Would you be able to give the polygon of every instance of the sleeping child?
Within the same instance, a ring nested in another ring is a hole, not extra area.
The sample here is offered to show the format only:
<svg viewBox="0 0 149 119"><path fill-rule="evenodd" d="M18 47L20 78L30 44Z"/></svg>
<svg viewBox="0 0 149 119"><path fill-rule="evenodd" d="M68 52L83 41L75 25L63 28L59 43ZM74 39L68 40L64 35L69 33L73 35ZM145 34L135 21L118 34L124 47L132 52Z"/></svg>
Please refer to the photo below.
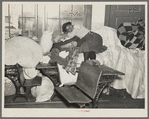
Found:
<svg viewBox="0 0 149 119"><path fill-rule="evenodd" d="M101 36L100 35L89 30L83 26L74 25L73 26L71 22L67 22L63 24L62 27L63 34L57 36L54 40L56 42L54 47L59 48L65 49L65 48L73 46L71 45L78 47L79 47L79 52L84 54L84 61L91 59L91 60L94 59L95 61L96 57L96 53L102 52L100 51L103 50L103 41ZM69 39L63 42L62 43L61 39L67 39L65 38L69 38ZM60 45L61 47L58 46Z"/></svg>

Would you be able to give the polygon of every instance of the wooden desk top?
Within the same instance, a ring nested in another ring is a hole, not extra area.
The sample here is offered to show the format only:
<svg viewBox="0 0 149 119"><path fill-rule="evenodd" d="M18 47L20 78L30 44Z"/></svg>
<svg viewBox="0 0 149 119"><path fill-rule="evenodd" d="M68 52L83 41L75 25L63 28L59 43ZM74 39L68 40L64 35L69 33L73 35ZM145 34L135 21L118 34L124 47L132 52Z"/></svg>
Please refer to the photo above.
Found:
<svg viewBox="0 0 149 119"><path fill-rule="evenodd" d="M36 67L36 69L45 69L52 68L56 68L58 66L51 66L51 64L47 63L38 63Z"/></svg>
<svg viewBox="0 0 149 119"><path fill-rule="evenodd" d="M125 75L125 74L121 72L107 66L103 65L99 65L98 68L102 70L102 75Z"/></svg>
<svg viewBox="0 0 149 119"><path fill-rule="evenodd" d="M96 66L94 67L98 69L96 70L102 70L102 75L125 75L125 74L121 72L107 66L103 65L98 65L100 66ZM77 72L79 72L79 67L77 67Z"/></svg>

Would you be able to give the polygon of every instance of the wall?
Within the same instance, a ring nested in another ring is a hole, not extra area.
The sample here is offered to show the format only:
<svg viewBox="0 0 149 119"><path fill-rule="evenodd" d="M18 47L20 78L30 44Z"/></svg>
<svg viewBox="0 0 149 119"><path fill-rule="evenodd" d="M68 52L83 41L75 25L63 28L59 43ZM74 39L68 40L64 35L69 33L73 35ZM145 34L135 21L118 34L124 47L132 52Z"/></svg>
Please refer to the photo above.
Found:
<svg viewBox="0 0 149 119"><path fill-rule="evenodd" d="M97 4L93 4L92 11L92 30L99 28L102 26L104 26L105 16L105 3L95 3Z"/></svg>

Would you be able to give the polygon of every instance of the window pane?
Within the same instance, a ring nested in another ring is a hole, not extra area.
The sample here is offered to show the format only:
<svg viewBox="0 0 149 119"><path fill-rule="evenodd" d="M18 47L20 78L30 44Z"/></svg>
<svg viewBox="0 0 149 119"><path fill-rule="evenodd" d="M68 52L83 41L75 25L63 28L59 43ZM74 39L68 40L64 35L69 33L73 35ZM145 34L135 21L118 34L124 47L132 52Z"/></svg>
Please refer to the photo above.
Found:
<svg viewBox="0 0 149 119"><path fill-rule="evenodd" d="M18 21L20 10L21 9L20 4L14 3L8 3L10 4L5 3L4 5L4 9L5 21L5 38L7 39L11 37L17 36L19 34L20 30L18 28ZM10 14L7 13L9 12ZM10 22L10 27L9 25ZM8 9L9 7L9 10Z"/></svg>
<svg viewBox="0 0 149 119"><path fill-rule="evenodd" d="M47 28L49 31L56 31L60 32L59 19L48 19L48 23Z"/></svg>
<svg viewBox="0 0 149 119"><path fill-rule="evenodd" d="M72 17L75 18L83 18L84 14L84 6L82 5L73 5L73 9L72 7L73 11Z"/></svg>
<svg viewBox="0 0 149 119"><path fill-rule="evenodd" d="M81 19L72 19L72 24L75 25L79 25L83 26L83 20Z"/></svg>
<svg viewBox="0 0 149 119"><path fill-rule="evenodd" d="M8 16L8 4L6 3L4 3L3 6L4 9L3 10L4 16Z"/></svg>
<svg viewBox="0 0 149 119"><path fill-rule="evenodd" d="M14 3L10 4L10 15L13 15L18 16L22 14L21 10L22 12L21 6L22 5L17 3Z"/></svg>
<svg viewBox="0 0 149 119"><path fill-rule="evenodd" d="M23 17L34 17L35 15L35 4L23 4Z"/></svg>
<svg viewBox="0 0 149 119"><path fill-rule="evenodd" d="M21 5L19 4L18 4L12 3L14 4L10 4L10 10L11 22L13 26L17 29L18 29L18 20L21 9Z"/></svg>
<svg viewBox="0 0 149 119"><path fill-rule="evenodd" d="M40 39L43 33L44 29L43 25L44 27L44 4L38 4L38 33L36 28L37 36L39 39ZM37 26L37 25L36 24L36 26Z"/></svg>
<svg viewBox="0 0 149 119"><path fill-rule="evenodd" d="M18 24L19 12L21 8L19 4L5 4L4 7L5 21L5 27L8 27L9 25L9 16L8 15L10 15L10 26L14 28L18 29ZM8 14L8 8L11 8L9 9L10 13L11 14Z"/></svg>
<svg viewBox="0 0 149 119"><path fill-rule="evenodd" d="M47 13L47 17L50 18L59 18L59 4L48 4L46 7Z"/></svg>
<svg viewBox="0 0 149 119"><path fill-rule="evenodd" d="M60 17L63 18L71 18L72 9L72 5L60 5Z"/></svg>
<svg viewBox="0 0 149 119"><path fill-rule="evenodd" d="M35 23L35 18L23 18L23 36L31 37L36 36L35 29L37 27ZM19 18L19 26L21 30L22 28L22 18Z"/></svg>

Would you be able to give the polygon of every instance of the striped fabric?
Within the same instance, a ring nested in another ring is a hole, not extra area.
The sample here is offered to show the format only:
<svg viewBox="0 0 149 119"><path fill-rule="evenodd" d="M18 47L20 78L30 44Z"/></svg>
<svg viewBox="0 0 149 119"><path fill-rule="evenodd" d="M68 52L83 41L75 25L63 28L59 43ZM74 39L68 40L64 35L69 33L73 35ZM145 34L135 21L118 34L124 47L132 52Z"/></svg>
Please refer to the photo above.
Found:
<svg viewBox="0 0 149 119"><path fill-rule="evenodd" d="M145 22L142 20L140 20L135 23L123 22L125 23L120 24L117 30L117 35L120 40L121 44L125 47L130 49L134 49L138 48L142 50L145 50Z"/></svg>

